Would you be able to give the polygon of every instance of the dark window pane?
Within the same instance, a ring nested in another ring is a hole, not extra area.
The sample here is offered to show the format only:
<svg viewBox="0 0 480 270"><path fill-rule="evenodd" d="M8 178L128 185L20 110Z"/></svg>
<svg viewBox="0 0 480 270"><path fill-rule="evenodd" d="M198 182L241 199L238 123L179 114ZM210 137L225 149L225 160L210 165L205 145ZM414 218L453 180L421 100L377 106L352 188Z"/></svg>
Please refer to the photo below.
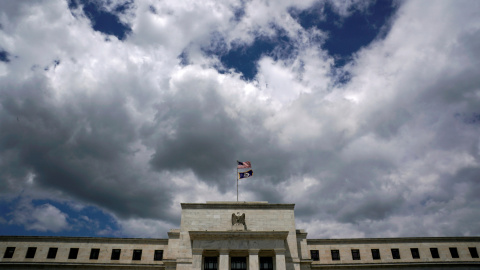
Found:
<svg viewBox="0 0 480 270"><path fill-rule="evenodd" d="M417 259L421 257L420 256L418 248L411 248L411 252L412 256L413 259Z"/></svg>
<svg viewBox="0 0 480 270"><path fill-rule="evenodd" d="M118 260L120 259L121 249L112 249L111 258L111 260Z"/></svg>
<svg viewBox="0 0 480 270"><path fill-rule="evenodd" d="M340 260L340 257L339 250L331 250L332 261L333 260Z"/></svg>
<svg viewBox="0 0 480 270"><path fill-rule="evenodd" d="M27 252L25 258L34 258L36 253L37 248L35 247L29 247L27 250Z"/></svg>
<svg viewBox="0 0 480 270"><path fill-rule="evenodd" d="M141 260L142 252L142 250L133 250L133 253L132 260Z"/></svg>
<svg viewBox="0 0 480 270"><path fill-rule="evenodd" d="M310 251L311 255L311 259L314 261L319 261L319 251L317 250L312 250Z"/></svg>
<svg viewBox="0 0 480 270"><path fill-rule="evenodd" d="M47 255L47 259L55 259L56 257L56 253L57 255L58 248L49 248L48 254Z"/></svg>
<svg viewBox="0 0 480 270"><path fill-rule="evenodd" d="M231 260L231 270L245 270L247 269L246 262L246 257L232 257Z"/></svg>
<svg viewBox="0 0 480 270"><path fill-rule="evenodd" d="M90 259L94 259L94 260L98 259L99 255L100 249L98 249L92 248L91 251L90 255Z"/></svg>
<svg viewBox="0 0 480 270"><path fill-rule="evenodd" d="M380 259L380 254L379 249L371 249L372 255L372 259L376 260Z"/></svg>
<svg viewBox="0 0 480 270"><path fill-rule="evenodd" d="M273 270L273 258L271 257L260 257L260 270Z"/></svg>
<svg viewBox="0 0 480 270"><path fill-rule="evenodd" d="M217 257L205 257L204 260L204 270L218 270L218 266Z"/></svg>
<svg viewBox="0 0 480 270"><path fill-rule="evenodd" d="M4 254L4 258L12 258L15 250L15 247L7 247L5 252Z"/></svg>
<svg viewBox="0 0 480 270"><path fill-rule="evenodd" d="M68 259L77 259L79 248L70 248L69 255L68 254Z"/></svg>
<svg viewBox="0 0 480 270"><path fill-rule="evenodd" d="M476 247L470 247L468 248L472 258L479 258L479 257Z"/></svg>
<svg viewBox="0 0 480 270"><path fill-rule="evenodd" d="M452 258L459 258L458 252L456 247L451 247L449 248Z"/></svg>
<svg viewBox="0 0 480 270"><path fill-rule="evenodd" d="M360 260L360 254L358 249L353 249L351 250L352 254L352 259L355 260Z"/></svg>
<svg viewBox="0 0 480 270"><path fill-rule="evenodd" d="M432 258L439 258L439 255L438 248L430 248L430 253L431 251Z"/></svg>
<svg viewBox="0 0 480 270"><path fill-rule="evenodd" d="M163 250L155 250L154 255L154 259L155 261L159 261L163 260Z"/></svg>
<svg viewBox="0 0 480 270"><path fill-rule="evenodd" d="M391 251L393 259L400 259L400 256L399 249L391 249Z"/></svg>

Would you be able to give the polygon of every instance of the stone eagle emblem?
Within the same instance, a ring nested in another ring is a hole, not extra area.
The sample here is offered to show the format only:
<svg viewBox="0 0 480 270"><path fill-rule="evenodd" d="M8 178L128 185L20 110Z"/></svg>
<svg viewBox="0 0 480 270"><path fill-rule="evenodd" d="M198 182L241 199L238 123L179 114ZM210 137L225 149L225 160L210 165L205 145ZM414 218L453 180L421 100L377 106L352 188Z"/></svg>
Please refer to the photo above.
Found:
<svg viewBox="0 0 480 270"><path fill-rule="evenodd" d="M245 213L244 213L241 215L237 215L234 213L232 213L232 225L239 224L245 225Z"/></svg>

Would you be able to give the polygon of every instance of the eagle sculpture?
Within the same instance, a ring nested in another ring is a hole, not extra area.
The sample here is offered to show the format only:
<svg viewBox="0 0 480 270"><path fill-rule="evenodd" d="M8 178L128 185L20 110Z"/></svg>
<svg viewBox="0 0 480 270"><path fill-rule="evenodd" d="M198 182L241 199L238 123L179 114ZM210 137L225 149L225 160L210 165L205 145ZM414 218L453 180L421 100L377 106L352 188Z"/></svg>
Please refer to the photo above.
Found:
<svg viewBox="0 0 480 270"><path fill-rule="evenodd" d="M232 225L239 224L241 224L245 225L245 213L244 213L241 215L235 215L235 213L232 213Z"/></svg>

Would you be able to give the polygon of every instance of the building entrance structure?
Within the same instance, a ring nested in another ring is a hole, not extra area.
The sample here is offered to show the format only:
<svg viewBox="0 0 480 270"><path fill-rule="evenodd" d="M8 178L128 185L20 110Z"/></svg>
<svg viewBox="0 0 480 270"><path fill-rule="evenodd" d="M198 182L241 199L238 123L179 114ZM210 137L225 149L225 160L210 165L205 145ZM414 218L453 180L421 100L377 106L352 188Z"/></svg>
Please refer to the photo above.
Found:
<svg viewBox="0 0 480 270"><path fill-rule="evenodd" d="M121 269L202 270L303 270L326 269L416 269L480 269L480 261L478 251L480 247L480 237L437 237L391 238L323 239L307 239L307 232L295 227L294 204L270 204L266 202L208 202L206 203L181 203L182 208L180 228L169 230L168 239L124 238L0 236L0 269Z"/></svg>

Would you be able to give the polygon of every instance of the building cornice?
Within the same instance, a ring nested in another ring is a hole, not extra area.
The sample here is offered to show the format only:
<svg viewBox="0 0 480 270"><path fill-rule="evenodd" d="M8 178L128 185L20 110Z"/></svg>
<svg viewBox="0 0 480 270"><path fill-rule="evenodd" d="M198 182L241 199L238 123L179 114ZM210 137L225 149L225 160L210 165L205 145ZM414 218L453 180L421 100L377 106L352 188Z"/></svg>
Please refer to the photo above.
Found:
<svg viewBox="0 0 480 270"><path fill-rule="evenodd" d="M142 238L114 238L92 237L76 237L54 236L0 236L0 242L62 242L69 243L67 242L76 243L111 243L134 244L149 244L168 245L168 239Z"/></svg>
<svg viewBox="0 0 480 270"><path fill-rule="evenodd" d="M239 240L246 239L272 239L285 240L290 232L287 231L189 231L190 239L195 240Z"/></svg>
<svg viewBox="0 0 480 270"><path fill-rule="evenodd" d="M405 237L401 238L362 238L340 239L307 239L307 244L311 245L320 244L329 244L327 245L336 244L357 244L380 243L422 243L455 242L480 242L480 237Z"/></svg>
<svg viewBox="0 0 480 270"><path fill-rule="evenodd" d="M181 208L184 209L275 209L290 210L294 210L295 204L269 204L265 202L209 202L205 203L181 203Z"/></svg>

